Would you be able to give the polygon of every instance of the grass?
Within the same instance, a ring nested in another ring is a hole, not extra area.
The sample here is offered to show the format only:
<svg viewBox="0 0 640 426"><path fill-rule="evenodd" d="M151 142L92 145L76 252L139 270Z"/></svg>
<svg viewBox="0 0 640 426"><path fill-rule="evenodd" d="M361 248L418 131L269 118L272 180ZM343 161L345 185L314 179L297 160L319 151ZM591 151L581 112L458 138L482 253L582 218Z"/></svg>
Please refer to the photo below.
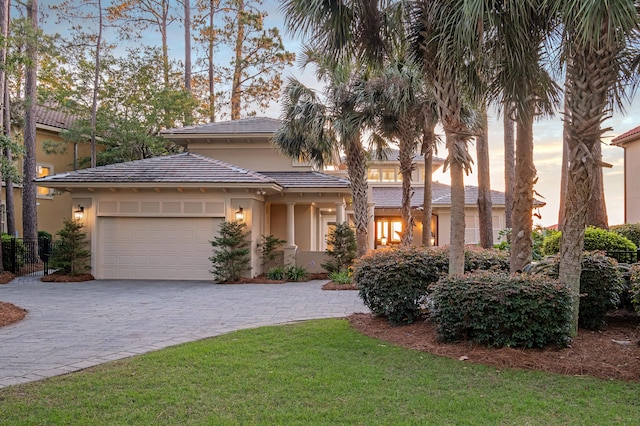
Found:
<svg viewBox="0 0 640 426"><path fill-rule="evenodd" d="M521 371L503 371L400 348L359 334L351 329L345 320L320 320L281 326L246 330L99 366L77 373L37 382L0 389L0 425L64 424L119 425L144 424L444 424L636 424L640 416L640 384Z"/></svg>

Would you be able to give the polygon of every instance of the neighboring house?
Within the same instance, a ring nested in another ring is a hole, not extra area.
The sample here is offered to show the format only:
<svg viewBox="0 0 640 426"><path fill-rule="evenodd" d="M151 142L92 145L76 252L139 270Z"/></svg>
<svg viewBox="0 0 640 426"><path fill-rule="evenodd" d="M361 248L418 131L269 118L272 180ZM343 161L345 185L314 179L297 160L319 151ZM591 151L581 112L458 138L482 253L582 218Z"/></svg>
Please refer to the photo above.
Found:
<svg viewBox="0 0 640 426"><path fill-rule="evenodd" d="M61 132L69 128L76 117L43 107L36 107L36 150L37 172L38 178L74 169L75 159L89 156L90 147L86 144L76 144L66 141L60 136ZM54 234L62 228L64 218L68 218L72 210L72 198L70 193L43 187L39 187L37 193L37 203L38 229ZM14 187L14 196L16 229L21 236L22 230L22 185L17 183ZM3 181L1 208L1 232L7 232L6 221L5 186ZM16 165L19 174L22 175L22 158L18 158ZM55 150L50 150L55 144Z"/></svg>
<svg viewBox="0 0 640 426"><path fill-rule="evenodd" d="M211 241L217 236L221 221L238 219L246 222L252 243L251 276L264 273L257 245L262 235L272 235L285 240L284 262L304 267L311 272L320 271L325 257L326 237L332 227L350 219L350 186L341 167L330 173L317 172L311 165L284 157L271 143L272 136L282 123L278 119L255 117L235 121L204 124L163 131L162 136L184 147L185 153L81 170L41 178L37 181L40 186L70 193L73 205L82 207L83 217L91 243L93 275L100 279L121 278L178 279L211 280ZM398 231L400 192L397 160L373 163L370 170L372 220L369 231L370 248L380 245L383 232L388 232L388 245L395 242L392 231ZM434 223L438 244L443 245L449 242L449 186L434 183ZM473 187L467 188L467 243L477 242L477 217ZM494 226L498 231L503 225L504 195L496 192L494 196ZM421 188L415 188L416 222L420 220ZM421 184L422 165L417 157L416 184Z"/></svg>
<svg viewBox="0 0 640 426"><path fill-rule="evenodd" d="M625 223L640 223L640 125L620 135L612 140L612 145L618 146L624 149L624 206L625 211L624 218Z"/></svg>

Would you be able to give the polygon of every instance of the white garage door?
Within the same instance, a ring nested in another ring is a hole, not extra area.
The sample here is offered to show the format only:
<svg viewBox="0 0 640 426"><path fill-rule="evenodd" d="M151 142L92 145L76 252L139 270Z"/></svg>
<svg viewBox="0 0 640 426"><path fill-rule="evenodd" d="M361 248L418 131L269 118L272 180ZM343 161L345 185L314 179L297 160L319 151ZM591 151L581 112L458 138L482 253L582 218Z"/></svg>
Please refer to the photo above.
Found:
<svg viewBox="0 0 640 426"><path fill-rule="evenodd" d="M212 280L211 263L208 258L213 254L210 242L218 233L221 218L140 218L118 217L100 217L98 225L98 241L100 245L97 266L99 278L108 279L123 279Z"/></svg>

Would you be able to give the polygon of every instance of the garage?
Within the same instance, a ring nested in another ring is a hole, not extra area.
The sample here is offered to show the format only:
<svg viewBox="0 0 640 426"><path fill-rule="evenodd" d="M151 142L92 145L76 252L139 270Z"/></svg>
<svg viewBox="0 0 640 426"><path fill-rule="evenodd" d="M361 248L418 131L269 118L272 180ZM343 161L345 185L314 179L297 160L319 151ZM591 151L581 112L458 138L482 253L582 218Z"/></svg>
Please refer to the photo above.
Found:
<svg viewBox="0 0 640 426"><path fill-rule="evenodd" d="M97 261L98 277L105 279L154 279L177 280L212 280L211 263L208 258L212 255L212 247L210 241L217 235L222 218L200 217L99 217L97 226L99 243Z"/></svg>

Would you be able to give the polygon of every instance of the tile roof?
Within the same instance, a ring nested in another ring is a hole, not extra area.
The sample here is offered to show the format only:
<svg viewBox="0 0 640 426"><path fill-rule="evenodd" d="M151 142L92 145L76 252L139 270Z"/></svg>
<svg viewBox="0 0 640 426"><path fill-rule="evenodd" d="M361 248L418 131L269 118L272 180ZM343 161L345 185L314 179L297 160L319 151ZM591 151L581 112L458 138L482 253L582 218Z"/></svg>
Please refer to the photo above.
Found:
<svg viewBox="0 0 640 426"><path fill-rule="evenodd" d="M180 135L195 134L206 135L253 134L257 133L272 134L281 127L281 120L265 117L252 117L243 119L230 121L209 123L163 130L160 134L165 135Z"/></svg>
<svg viewBox="0 0 640 426"><path fill-rule="evenodd" d="M82 183L86 184L99 183L115 184L120 183L168 183L183 184L188 183L203 184L207 183L252 184L277 184L273 178L208 157L187 152L168 156L163 156L109 165L52 175L35 180L40 184L55 183Z"/></svg>
<svg viewBox="0 0 640 426"><path fill-rule="evenodd" d="M285 188L350 188L350 182L346 179L334 176L313 171L307 172L258 172L261 174L275 179L279 184Z"/></svg>
<svg viewBox="0 0 640 426"><path fill-rule="evenodd" d="M381 160L374 159L373 162L393 162L395 163L399 161L399 157L400 153L399 149L392 148L386 151L386 155L387 154L385 159ZM424 156L418 151L413 158L415 162L424 162ZM443 164L445 160L442 158L434 156L433 161L434 165L437 164ZM342 157L345 159L347 157Z"/></svg>
<svg viewBox="0 0 640 426"><path fill-rule="evenodd" d="M372 198L377 208L400 208L402 204L402 187L372 187ZM432 187L432 202L433 206L451 206L451 186L437 182L433 182ZM474 186L465 186L465 205L477 205L478 188ZM413 188L413 194L411 200L411 206L415 208L423 206L423 186ZM505 206L505 193L497 191L491 191L492 201L493 205Z"/></svg>
<svg viewBox="0 0 640 426"><path fill-rule="evenodd" d="M69 129L74 122L79 119L79 117L71 114L69 114L43 106L37 106L35 110L36 119L36 123L61 129L62 130Z"/></svg>
<svg viewBox="0 0 640 426"><path fill-rule="evenodd" d="M625 139L630 139L634 137L635 136L640 137L640 126L638 126L618 136L612 140L612 144L617 145L624 142Z"/></svg>

